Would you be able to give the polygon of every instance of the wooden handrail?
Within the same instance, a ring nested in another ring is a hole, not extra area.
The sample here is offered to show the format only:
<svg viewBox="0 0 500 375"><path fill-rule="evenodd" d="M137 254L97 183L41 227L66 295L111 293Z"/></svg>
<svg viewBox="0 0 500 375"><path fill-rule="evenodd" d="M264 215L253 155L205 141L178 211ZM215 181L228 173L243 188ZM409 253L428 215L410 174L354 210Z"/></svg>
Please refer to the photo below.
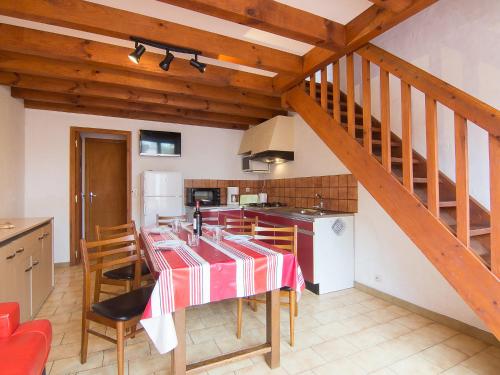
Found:
<svg viewBox="0 0 500 375"><path fill-rule="evenodd" d="M457 88L411 64L372 44L368 44L356 51L361 56L377 65L381 68L421 91L428 96L443 104L463 117L471 121L496 137L500 137L500 111Z"/></svg>

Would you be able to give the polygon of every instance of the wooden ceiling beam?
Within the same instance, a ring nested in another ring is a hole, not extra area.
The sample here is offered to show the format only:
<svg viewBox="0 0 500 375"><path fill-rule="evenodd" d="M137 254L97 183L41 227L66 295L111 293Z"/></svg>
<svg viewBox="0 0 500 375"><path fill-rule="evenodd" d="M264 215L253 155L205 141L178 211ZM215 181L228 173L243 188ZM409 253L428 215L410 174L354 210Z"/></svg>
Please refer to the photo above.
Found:
<svg viewBox="0 0 500 375"><path fill-rule="evenodd" d="M213 33L155 18L82 0L67 0L61 1L39 0L0 1L0 14L23 19L95 33L128 40L132 36L140 37L163 43L200 50L204 56L228 62L280 73L300 74L302 66L302 57L286 52L245 41Z"/></svg>
<svg viewBox="0 0 500 375"><path fill-rule="evenodd" d="M123 70L163 77L174 78L192 82L199 82L222 87L233 87L239 89L266 94L273 94L272 78L260 75L212 65L208 66L204 74L189 65L189 60L178 58L173 60L168 71L163 71L158 64L164 59L165 55L147 52L142 56L139 64L135 64L126 57L131 52L129 48L53 33L4 24L0 24L0 50L70 61L99 64Z"/></svg>
<svg viewBox="0 0 500 375"><path fill-rule="evenodd" d="M179 124L193 125L218 128L244 130L248 129L248 125L236 124L231 124L207 120L183 118L183 117L152 113L110 108L99 108L77 105L64 104L41 102L26 100L24 102L24 107L28 109L33 109L54 111L72 113L87 114L91 115L112 117L143 120L168 123Z"/></svg>
<svg viewBox="0 0 500 375"><path fill-rule="evenodd" d="M267 108L281 110L280 98L267 96L238 90L231 88L223 88L171 79L167 80L160 80L155 77L113 69L103 66L61 61L35 56L0 51L0 71L13 72L38 76L71 80L97 82L131 88L152 91L164 94L186 95L193 98Z"/></svg>
<svg viewBox="0 0 500 375"><path fill-rule="evenodd" d="M241 0L237 1L223 0L158 0L166 3L198 12L247 26L320 47L336 50L345 46L345 26L339 23L305 11L271 0Z"/></svg>
<svg viewBox="0 0 500 375"><path fill-rule="evenodd" d="M412 4L412 0L368 0L381 8L383 8L388 9L394 12L399 12L403 10Z"/></svg>
<svg viewBox="0 0 500 375"><path fill-rule="evenodd" d="M103 98L97 98L82 96L27 89L22 89L13 87L11 90L11 96L15 98L34 101L82 106L100 108L110 108L169 115L194 119L206 119L212 121L234 124L254 125L264 121L255 118L215 113L209 113L201 111L182 109L164 105L139 103L122 100Z"/></svg>
<svg viewBox="0 0 500 375"><path fill-rule="evenodd" d="M438 1L439 0L410 0L411 4L400 12L396 12L373 5L365 11L356 17L346 25L346 37L347 45L341 50L334 52L316 47L304 55L303 75L298 76L294 76L279 74L273 78L275 91L283 92L298 84L307 77L347 54L355 51L374 38Z"/></svg>
<svg viewBox="0 0 500 375"><path fill-rule="evenodd" d="M264 108L260 108L200 99L193 99L186 96L179 95L165 94L155 92L123 87L95 82L81 82L33 76L24 74L4 72L0 72L0 85L3 85L25 89L29 89L75 95L80 95L97 98L105 98L123 100L138 103L167 105L175 108L196 110L209 112L251 117L260 119L263 118L267 119L283 113L283 111L277 111Z"/></svg>

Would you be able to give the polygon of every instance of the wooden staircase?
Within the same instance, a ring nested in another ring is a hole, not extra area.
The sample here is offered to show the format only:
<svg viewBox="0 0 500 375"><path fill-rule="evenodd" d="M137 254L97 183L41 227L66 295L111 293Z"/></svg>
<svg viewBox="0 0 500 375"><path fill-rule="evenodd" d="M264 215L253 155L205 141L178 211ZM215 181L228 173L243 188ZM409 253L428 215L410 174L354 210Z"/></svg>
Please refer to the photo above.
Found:
<svg viewBox="0 0 500 375"><path fill-rule="evenodd" d="M481 318L499 339L500 334L500 222L500 115L498 111L420 69L369 43L354 53L361 55L361 79L363 107L354 102L355 67L353 54L346 56L346 94L340 90L340 65L338 61L320 71L320 83L313 74L308 81L284 94L284 99L313 129L391 216ZM469 195L467 132L468 120L489 132L491 212ZM456 184L439 170L437 142L437 102L454 111L456 177ZM421 155L412 149L411 96L412 87L425 93L425 124L416 124L426 128L426 156ZM401 80L402 139L391 131L389 77L390 73ZM378 65L380 73L380 121L371 115L371 82L370 68L372 64ZM327 69L331 69L332 82L327 81Z"/></svg>

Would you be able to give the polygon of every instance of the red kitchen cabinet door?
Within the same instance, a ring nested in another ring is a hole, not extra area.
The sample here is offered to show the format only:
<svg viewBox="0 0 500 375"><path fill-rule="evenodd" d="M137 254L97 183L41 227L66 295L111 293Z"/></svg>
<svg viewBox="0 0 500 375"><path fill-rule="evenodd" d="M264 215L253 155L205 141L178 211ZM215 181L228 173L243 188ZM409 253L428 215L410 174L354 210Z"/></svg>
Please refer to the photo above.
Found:
<svg viewBox="0 0 500 375"><path fill-rule="evenodd" d="M202 212L202 220L204 223L211 224L217 224L219 219L219 212L215 211L204 211L206 212ZM187 218L190 220L192 220L192 218Z"/></svg>
<svg viewBox="0 0 500 375"><path fill-rule="evenodd" d="M302 271L305 280L314 283L314 260L313 237L314 236L302 233L299 231L297 238L297 254L299 265Z"/></svg>
<svg viewBox="0 0 500 375"><path fill-rule="evenodd" d="M241 218L242 216L242 210L241 210L237 209L239 210L220 211L219 214L219 223L220 225L224 225L226 216L227 217L230 218Z"/></svg>

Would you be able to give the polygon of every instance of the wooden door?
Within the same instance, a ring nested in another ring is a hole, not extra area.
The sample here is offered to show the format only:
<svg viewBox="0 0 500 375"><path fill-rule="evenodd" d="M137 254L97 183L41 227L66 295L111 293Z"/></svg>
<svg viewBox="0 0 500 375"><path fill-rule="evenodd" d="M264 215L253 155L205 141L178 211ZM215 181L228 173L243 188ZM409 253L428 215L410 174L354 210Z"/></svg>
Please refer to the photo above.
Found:
<svg viewBox="0 0 500 375"><path fill-rule="evenodd" d="M84 189L85 193L85 239L90 240L95 240L95 225L110 226L123 224L127 222L127 147L126 140L121 140L85 138L85 185Z"/></svg>

